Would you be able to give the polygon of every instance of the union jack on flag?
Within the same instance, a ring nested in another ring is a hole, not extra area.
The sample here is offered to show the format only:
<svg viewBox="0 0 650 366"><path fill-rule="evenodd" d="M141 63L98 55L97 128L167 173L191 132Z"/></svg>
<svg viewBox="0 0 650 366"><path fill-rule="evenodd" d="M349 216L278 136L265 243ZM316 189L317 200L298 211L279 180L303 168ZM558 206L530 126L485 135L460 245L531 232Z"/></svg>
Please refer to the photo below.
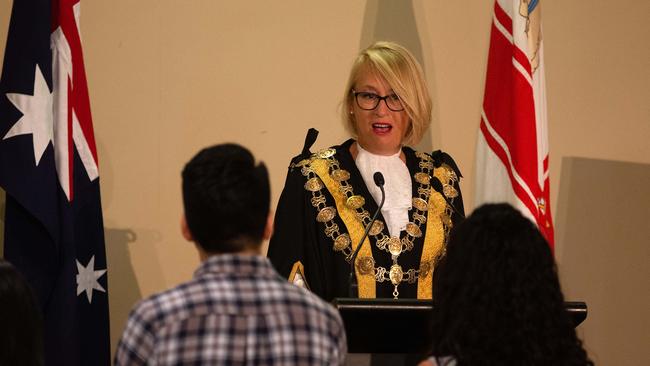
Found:
<svg viewBox="0 0 650 366"><path fill-rule="evenodd" d="M518 209L536 224L553 249L554 235L549 196L549 157L541 18L541 8L539 0L497 0L494 5L484 98L476 152L476 182L475 205L492 202L508 202Z"/></svg>
<svg viewBox="0 0 650 366"><path fill-rule="evenodd" d="M80 0L16 0L13 4L0 85L0 185L6 193L4 245L4 255L25 277L33 288L43 312L45 365L106 365L110 363L110 351L105 249L97 157L79 30Z"/></svg>

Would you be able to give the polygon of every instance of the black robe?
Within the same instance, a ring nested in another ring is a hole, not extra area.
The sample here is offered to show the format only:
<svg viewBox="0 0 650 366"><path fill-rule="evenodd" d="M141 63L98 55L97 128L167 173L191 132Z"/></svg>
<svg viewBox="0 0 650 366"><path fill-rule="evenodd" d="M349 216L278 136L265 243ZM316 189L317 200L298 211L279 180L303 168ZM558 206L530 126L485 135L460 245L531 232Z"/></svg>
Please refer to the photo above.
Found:
<svg viewBox="0 0 650 366"><path fill-rule="evenodd" d="M372 216L378 205L369 192L349 150L355 141L351 139L333 148L333 152L322 151L311 155L309 148L313 142L306 142L303 153L293 158L289 168L284 188L280 197L275 216L274 232L269 245L268 256L280 274L289 279L299 267L310 290L328 302L337 297L348 297L351 265L345 258L357 244L352 242L346 252L334 250L334 238L326 235L325 224L317 221L318 210L312 203L312 193L305 188L308 177L304 173L304 168L321 154L328 155L334 152L333 157L341 168L349 172L348 184L353 187L354 195L361 195L365 200L364 209ZM412 197L419 197L418 188L426 187L427 191L442 191L448 193L443 202L441 192L438 201L444 206L444 230L437 234L443 236L442 245L446 244L449 231L462 217L464 210L459 184L460 172L449 155L438 151L431 154L418 153L409 147L404 147L403 151L412 181ZM422 267L421 260L427 224L419 225L422 235L413 239L413 248L402 251L398 258L399 265L406 271L410 269L417 270ZM422 164L429 165L428 161L437 168L443 166L445 174L453 178L438 184L421 185L422 175L415 179L415 173L422 171ZM375 268L380 267L390 269L393 264L390 253L377 247L377 237L369 236ZM380 298L393 298L394 286L389 279L382 282L375 282L375 297ZM399 298L418 298L418 279L414 283L404 282L399 283ZM329 221L329 225L336 224L339 229L338 234L345 234L348 229L339 212ZM336 208L335 198L326 187L320 190L326 201L325 206ZM414 222L413 214L418 210L412 208L409 212L409 221ZM444 249L436 257L436 261L431 261L433 268ZM385 224L382 233L389 235ZM377 219L385 222L380 212ZM402 231L401 238L406 237L406 232ZM363 222L357 219L362 226Z"/></svg>

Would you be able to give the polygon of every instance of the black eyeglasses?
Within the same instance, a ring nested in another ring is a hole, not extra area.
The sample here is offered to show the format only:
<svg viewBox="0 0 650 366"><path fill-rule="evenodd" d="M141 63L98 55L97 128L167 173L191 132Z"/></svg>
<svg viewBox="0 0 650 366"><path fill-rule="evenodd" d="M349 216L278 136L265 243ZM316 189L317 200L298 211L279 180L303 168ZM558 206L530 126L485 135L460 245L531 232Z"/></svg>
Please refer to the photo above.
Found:
<svg viewBox="0 0 650 366"><path fill-rule="evenodd" d="M399 96L393 93L385 96L380 96L374 93L368 92L358 92L352 89L352 92L355 97L356 102L359 107L364 110L374 110L379 104L383 100L388 108L392 111L403 111L404 107Z"/></svg>

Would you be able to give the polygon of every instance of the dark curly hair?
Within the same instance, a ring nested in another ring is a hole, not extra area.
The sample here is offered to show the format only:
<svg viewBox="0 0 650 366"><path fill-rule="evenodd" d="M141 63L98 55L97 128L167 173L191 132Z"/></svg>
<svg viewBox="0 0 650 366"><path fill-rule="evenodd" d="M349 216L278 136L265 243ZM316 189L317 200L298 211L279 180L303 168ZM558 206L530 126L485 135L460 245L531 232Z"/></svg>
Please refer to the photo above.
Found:
<svg viewBox="0 0 650 366"><path fill-rule="evenodd" d="M479 208L452 232L445 259L437 274L435 309L432 320L433 354L439 356L452 356L460 366L473 365L593 365L577 337L571 320L565 310L555 263L549 246L534 224L508 204L489 204Z"/></svg>

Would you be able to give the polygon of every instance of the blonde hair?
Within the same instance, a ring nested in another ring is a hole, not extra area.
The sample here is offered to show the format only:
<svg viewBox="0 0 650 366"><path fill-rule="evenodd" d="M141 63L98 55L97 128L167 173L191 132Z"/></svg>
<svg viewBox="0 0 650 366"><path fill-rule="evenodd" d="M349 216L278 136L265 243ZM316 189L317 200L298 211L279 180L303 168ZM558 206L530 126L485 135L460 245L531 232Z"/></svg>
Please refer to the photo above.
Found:
<svg viewBox="0 0 650 366"><path fill-rule="evenodd" d="M421 67L412 54L405 48L393 42L380 41L374 43L362 51L354 61L344 93L341 111L342 120L346 128L353 137L357 137L354 115L350 113L354 99L352 91L362 71L367 71L383 77L400 99L411 122L408 128L403 142L408 145L416 145L430 125L432 104Z"/></svg>

